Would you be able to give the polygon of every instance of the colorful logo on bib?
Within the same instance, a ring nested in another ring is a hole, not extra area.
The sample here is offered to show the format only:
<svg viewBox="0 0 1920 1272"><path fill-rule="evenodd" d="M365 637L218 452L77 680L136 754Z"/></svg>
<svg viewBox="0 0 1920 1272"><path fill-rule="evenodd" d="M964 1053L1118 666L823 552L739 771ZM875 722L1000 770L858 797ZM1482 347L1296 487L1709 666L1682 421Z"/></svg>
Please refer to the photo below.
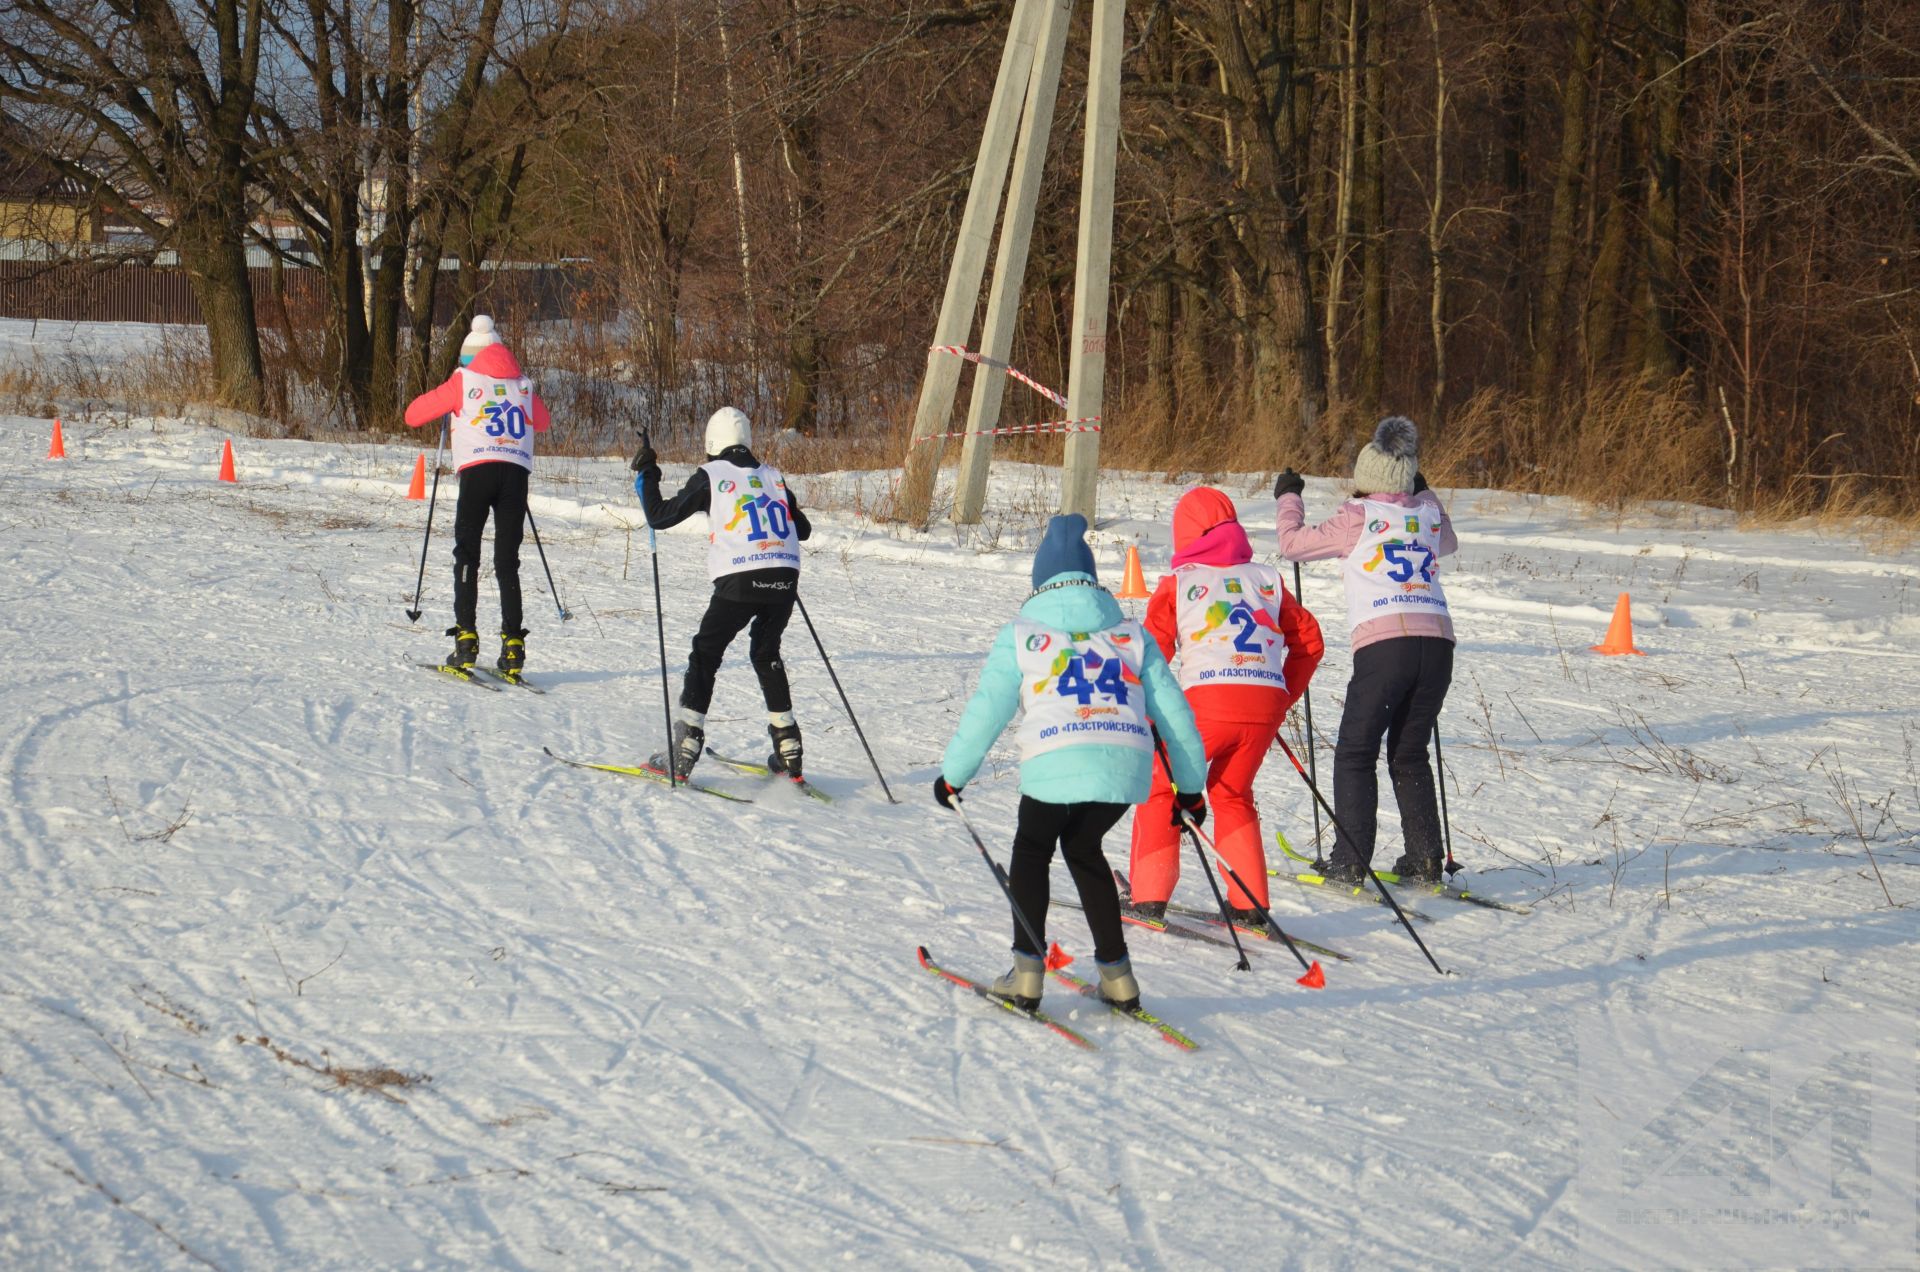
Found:
<svg viewBox="0 0 1920 1272"><path fill-rule="evenodd" d="M496 383L493 387L493 395L497 397L505 397L507 391L505 385Z"/></svg>
<svg viewBox="0 0 1920 1272"><path fill-rule="evenodd" d="M1275 594L1275 587L1271 584L1264 582L1257 584L1257 589L1261 596L1265 598L1272 598Z"/></svg>
<svg viewBox="0 0 1920 1272"><path fill-rule="evenodd" d="M1367 528L1369 534L1378 534L1386 532L1390 527L1386 520L1376 518L1369 522Z"/></svg>
<svg viewBox="0 0 1920 1272"><path fill-rule="evenodd" d="M1196 601L1205 597L1209 590L1205 584L1195 584L1186 591L1186 598L1190 601Z"/></svg>
<svg viewBox="0 0 1920 1272"><path fill-rule="evenodd" d="M482 398L484 394L482 389L477 387L469 390L468 394L469 400L478 400Z"/></svg>
<svg viewBox="0 0 1920 1272"><path fill-rule="evenodd" d="M736 483L729 479L723 480L718 484L718 490L722 493L731 493L737 488Z"/></svg>
<svg viewBox="0 0 1920 1272"><path fill-rule="evenodd" d="M1208 638L1218 631L1224 637L1231 635L1234 648L1245 653L1260 653L1274 643L1272 639L1266 639L1264 644L1256 644L1255 628L1264 628L1277 636L1281 634L1276 622L1263 608L1257 608L1244 601L1235 602L1219 601L1207 607L1203 628L1186 637L1189 642L1197 642ZM1229 626L1237 630L1225 631Z"/></svg>
<svg viewBox="0 0 1920 1272"><path fill-rule="evenodd" d="M1407 533L1417 535L1420 531L1420 521L1417 515L1405 519L1405 529Z"/></svg>
<svg viewBox="0 0 1920 1272"><path fill-rule="evenodd" d="M763 484L759 477L750 477L748 483L750 488L757 489L761 489Z"/></svg>
<svg viewBox="0 0 1920 1272"><path fill-rule="evenodd" d="M1243 589L1239 578L1229 578L1224 581L1224 589L1228 594L1235 595L1239 595L1243 593Z"/></svg>
<svg viewBox="0 0 1920 1272"><path fill-rule="evenodd" d="M1051 635L1044 633L1034 633L1026 639L1026 649L1031 652L1043 652L1051 643Z"/></svg>

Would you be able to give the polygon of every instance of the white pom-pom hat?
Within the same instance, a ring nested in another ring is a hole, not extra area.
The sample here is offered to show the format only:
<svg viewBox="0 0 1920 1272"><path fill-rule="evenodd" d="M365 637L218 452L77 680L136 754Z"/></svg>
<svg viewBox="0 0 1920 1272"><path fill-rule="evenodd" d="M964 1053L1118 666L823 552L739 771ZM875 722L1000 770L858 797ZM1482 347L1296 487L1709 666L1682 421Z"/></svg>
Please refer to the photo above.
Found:
<svg viewBox="0 0 1920 1272"><path fill-rule="evenodd" d="M487 347L501 342L495 333L493 320L489 315L475 315L472 320L470 330L461 344L460 362L463 366L469 364L480 350Z"/></svg>

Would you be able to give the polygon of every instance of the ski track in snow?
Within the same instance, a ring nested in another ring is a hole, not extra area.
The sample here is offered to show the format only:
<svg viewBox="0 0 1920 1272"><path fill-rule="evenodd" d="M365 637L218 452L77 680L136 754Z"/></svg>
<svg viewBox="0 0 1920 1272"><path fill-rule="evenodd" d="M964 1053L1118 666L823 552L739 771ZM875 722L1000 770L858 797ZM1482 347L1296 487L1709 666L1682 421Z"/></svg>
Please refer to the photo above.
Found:
<svg viewBox="0 0 1920 1272"><path fill-rule="evenodd" d="M1447 491L1464 545L1447 578L1462 642L1443 730L1454 841L1475 889L1534 906L1528 917L1409 897L1449 978L1435 977L1384 909L1276 887L1272 906L1296 935L1354 953L1312 994L1278 945L1235 974L1229 950L1130 932L1148 1004L1202 1043L1192 1056L1063 992L1048 1003L1102 1047L1083 1054L921 971L913 947L976 979L1005 965L1006 908L969 842L925 794L994 633L1025 597L1042 470L1005 468L984 541L888 532L841 509L885 474L795 476L815 518L803 593L901 806L886 804L801 622L785 644L812 777L833 806L708 763L700 777L758 800L743 806L552 763L540 751L628 764L660 747L662 707L647 540L620 461L546 460L533 506L572 623L559 624L531 541L523 554L531 673L550 693L487 693L404 666L445 652L451 508L438 511L420 623L407 624L424 509L402 498L416 448L239 441L240 485L212 481L221 435L162 420L67 428L68 462L43 463L47 421L2 417L5 631L16 662L0 738L9 798L0 803L0 1264L11 1267L872 1266L920 1268L1659 1264L1673 1258L1656 1230L1639 1243L1586 1237L1577 1100L1582 1021L1689 1019L1738 1039L1743 1024L1822 1011L1913 1024L1914 910L1889 908L1832 783L1843 774L1895 899L1920 902L1917 552L1879 555L1805 529L1743 534L1698 508L1611 524L1562 501ZM1104 572L1133 539L1163 568L1175 485L1113 478L1095 538ZM674 685L707 589L697 525L659 539ZM1349 657L1333 569L1305 573L1331 648L1312 699L1326 782ZM760 754L765 724L742 646L724 670L708 731L724 753ZM1010 736L968 791L974 818L1004 862L1017 796ZM1914 1266L1913 1216L1834 1236L1832 1264ZM1277 756L1259 781L1263 816L1304 850L1314 837L1308 796ZM1589 656L1620 591L1631 591L1643 660ZM384 1097L295 1064L430 1075ZM1275 558L1264 478L1233 479L1253 540ZM1056 908L1049 933L1091 962L1079 914ZM1765 1233L1739 1232L1728 1266L1765 1256ZM1912 1034L1879 1057L1912 1085ZM1314 480L1307 505L1324 516L1339 488ZM1380 857L1399 853L1389 800ZM1126 866L1124 823L1107 852Z"/></svg>

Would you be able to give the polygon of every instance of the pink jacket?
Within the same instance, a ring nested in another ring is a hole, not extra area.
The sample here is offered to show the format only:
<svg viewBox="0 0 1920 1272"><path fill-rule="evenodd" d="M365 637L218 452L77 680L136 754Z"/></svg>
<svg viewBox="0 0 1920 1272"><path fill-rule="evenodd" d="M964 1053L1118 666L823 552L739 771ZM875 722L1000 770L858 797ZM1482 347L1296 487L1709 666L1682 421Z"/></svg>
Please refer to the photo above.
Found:
<svg viewBox="0 0 1920 1272"><path fill-rule="evenodd" d="M440 417L458 412L463 406L461 376L457 370L446 381L416 398L406 407L405 422L411 427L419 427ZM522 370L505 344L495 343L481 349L466 369L498 379L518 379ZM551 426L547 405L535 393L532 405L532 426L536 432L544 432Z"/></svg>
<svg viewBox="0 0 1920 1272"><path fill-rule="evenodd" d="M1332 558L1344 559L1359 541L1364 529L1364 509L1360 499L1348 499L1326 520L1310 529L1304 523L1304 501L1300 495L1291 493L1279 497L1276 512L1277 534L1280 552L1291 561L1307 561ZM1449 617L1437 614L1395 614L1365 621L1352 633L1351 648L1355 650L1379 641L1406 636L1439 637L1451 641L1455 638ZM1429 491L1416 495L1383 493L1367 496L1376 501L1410 508L1425 501L1439 508L1438 496ZM1458 551L1458 540L1449 518L1442 507L1439 552L1443 557Z"/></svg>

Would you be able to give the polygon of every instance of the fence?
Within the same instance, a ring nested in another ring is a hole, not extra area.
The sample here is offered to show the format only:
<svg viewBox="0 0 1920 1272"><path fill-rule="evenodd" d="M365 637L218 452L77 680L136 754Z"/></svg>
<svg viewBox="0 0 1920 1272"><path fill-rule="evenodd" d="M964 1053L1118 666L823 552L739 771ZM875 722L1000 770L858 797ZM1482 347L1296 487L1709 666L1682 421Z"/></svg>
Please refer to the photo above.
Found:
<svg viewBox="0 0 1920 1272"><path fill-rule="evenodd" d="M127 263L105 267L91 264L0 259L0 317L39 320L200 324L203 317L184 270L171 267ZM582 272L556 265L486 269L480 291L482 309L511 324L574 317L590 309L597 317L609 298L594 293ZM265 327L321 328L326 322L328 299L324 276L313 268L285 268L276 282L274 269L256 267L249 269L258 324ZM435 288L435 321L442 324L452 319L458 270L442 269Z"/></svg>

